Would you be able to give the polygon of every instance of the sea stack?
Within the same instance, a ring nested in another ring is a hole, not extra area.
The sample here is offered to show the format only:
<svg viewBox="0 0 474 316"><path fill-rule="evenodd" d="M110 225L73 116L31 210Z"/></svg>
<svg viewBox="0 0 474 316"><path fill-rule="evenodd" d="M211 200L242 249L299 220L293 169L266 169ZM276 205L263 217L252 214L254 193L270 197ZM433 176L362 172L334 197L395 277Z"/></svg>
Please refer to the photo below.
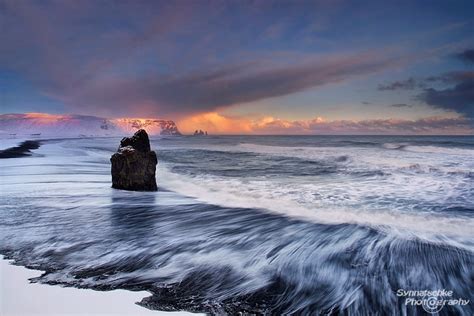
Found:
<svg viewBox="0 0 474 316"><path fill-rule="evenodd" d="M137 191L157 191L157 187L155 175L157 162L157 157L155 152L150 150L150 144L148 135L145 130L140 129L131 137L126 137L121 140L120 146L116 152L111 157L112 188L119 189Z"/></svg>

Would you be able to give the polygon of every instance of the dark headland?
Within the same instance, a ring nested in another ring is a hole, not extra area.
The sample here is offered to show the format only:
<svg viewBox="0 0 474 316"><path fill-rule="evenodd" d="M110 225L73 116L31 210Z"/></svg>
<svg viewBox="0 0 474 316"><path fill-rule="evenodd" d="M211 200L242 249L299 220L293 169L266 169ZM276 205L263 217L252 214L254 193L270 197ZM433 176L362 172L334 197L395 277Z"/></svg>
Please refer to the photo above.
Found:
<svg viewBox="0 0 474 316"><path fill-rule="evenodd" d="M31 150L34 150L39 148L41 144L39 141L28 140L21 143L17 146L8 148L3 150L0 150L0 159L13 158L31 156L32 154Z"/></svg>

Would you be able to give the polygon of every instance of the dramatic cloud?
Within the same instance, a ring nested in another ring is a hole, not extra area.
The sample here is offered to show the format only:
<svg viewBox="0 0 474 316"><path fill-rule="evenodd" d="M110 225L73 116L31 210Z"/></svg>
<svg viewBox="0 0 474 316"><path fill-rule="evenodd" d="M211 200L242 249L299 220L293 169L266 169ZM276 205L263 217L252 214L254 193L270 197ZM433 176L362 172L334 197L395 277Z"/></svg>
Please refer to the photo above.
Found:
<svg viewBox="0 0 474 316"><path fill-rule="evenodd" d="M208 122L210 128L251 132L287 126L286 131L311 131L310 123L269 119L258 122L223 116L216 113L252 113L256 116L274 114L308 117L321 109L323 114L346 118L361 117L359 100L378 100L366 86L371 79L366 77L390 70L417 70L406 66L444 56L452 56L471 35L464 23L458 22L445 14L450 5L441 5L428 17L418 16L423 4L411 3L402 9L398 4L375 2L369 8L346 1L299 1L295 2L265 1L196 1L64 0L26 1L0 0L0 57L1 83L7 105L3 112L61 112L114 117L164 117L184 121L190 128L200 122ZM433 89L424 91L426 102L437 108L453 109L467 116L470 112L441 98L452 89L467 94L465 72L432 79ZM407 80L380 85L379 90L397 90L403 99L388 98L385 104L405 102L411 90L427 88L426 82L415 76ZM377 12L395 12L392 19L381 19ZM405 107L403 116L420 114L399 104L394 107ZM367 109L375 113L377 105L366 101ZM450 35L453 24L458 35L454 41ZM394 112L384 108L379 112L382 117ZM455 85L439 90L440 84ZM465 60L471 53L467 50L462 55ZM339 123L335 122L326 126L329 130ZM423 24L424 30L411 31ZM450 70L439 67L436 73ZM351 126L352 121L345 121L343 126ZM429 110L426 117L437 111Z"/></svg>
<svg viewBox="0 0 474 316"><path fill-rule="evenodd" d="M290 94L307 89L341 81L369 74L383 69L391 65L391 60L384 59L374 54L360 54L350 56L332 57L305 61L289 65L268 65L268 62L258 61L251 63L233 65L214 70L205 70L178 76L161 76L157 75L131 79L125 78L114 78L97 82L92 82L70 93L63 101L77 106L90 104L93 108L109 109L111 113L116 108L127 108L135 106L142 109L147 108L153 114L171 114L175 115L213 111L226 106Z"/></svg>
<svg viewBox="0 0 474 316"><path fill-rule="evenodd" d="M434 83L438 83L449 84L462 82L468 80L474 80L474 71L451 71L439 75L433 76L424 77L416 79L412 77L406 80L399 81L395 81L391 83L387 84L380 84L377 89L380 91L401 90L406 90L423 89L427 87L427 85Z"/></svg>
<svg viewBox="0 0 474 316"><path fill-rule="evenodd" d="M387 85L379 85L378 90L390 90L407 89L412 90L416 88L424 89L416 98L421 101L432 107L456 112L471 120L474 125L474 71L451 71L435 76L431 76L418 79L410 78L404 81L397 81ZM441 84L447 86L444 88L427 88L431 84ZM411 107L410 105L404 104L393 104L392 107Z"/></svg>
<svg viewBox="0 0 474 316"><path fill-rule="evenodd" d="M234 5L215 1L207 6L191 1L177 2L155 1L64 1L56 2L6 1L0 11L0 18L5 26L0 36L0 64L17 74L39 93L63 104L68 112L103 115L164 116L174 117L213 111L237 104L282 96L368 75L419 58L377 47L371 49L370 53L361 53L361 49L344 49L324 54L306 51L284 51L292 42L297 47L308 47L302 35L308 36L324 27L323 22L332 11L334 6L322 3L276 6L272 4ZM275 21L283 21L291 10L301 19L282 24L272 42L259 36L255 30L276 28ZM281 39L288 32L301 36ZM314 27L300 30L302 22ZM313 25L316 17L321 18L317 28Z"/></svg>
<svg viewBox="0 0 474 316"><path fill-rule="evenodd" d="M208 112L226 106L289 94L375 72L387 67L392 62L382 54L340 54L335 57L318 57L290 54L279 59L258 54L241 57L238 62L229 57L223 62L207 60L218 47L219 53L231 56L238 43L250 36L238 19L231 18L223 24L217 13L204 12L206 7L187 2L182 5L163 2L99 2L86 1L83 6L71 1L59 2L53 5L21 2L6 2L1 18L8 24L17 26L13 28L7 27L1 37L2 43L10 43L1 49L2 64L28 75L29 80L47 96L60 101L72 111L105 115L186 115L191 113ZM247 7L244 14L231 6L215 4L217 12L234 13L246 16L255 14L256 24L270 21L256 17L263 14L260 7L253 14ZM238 24L240 32L222 32L217 39L212 37L208 23L215 20L222 24L221 28L235 29ZM232 33L232 40L223 36ZM177 42L175 38L184 38L183 42Z"/></svg>
<svg viewBox="0 0 474 316"><path fill-rule="evenodd" d="M424 80L427 82L439 82L445 84L454 84L454 86L448 88L442 89L426 88L418 97L420 100L433 107L456 112L474 121L474 71L457 71L455 72L449 72L436 76L429 77Z"/></svg>
<svg viewBox="0 0 474 316"><path fill-rule="evenodd" d="M425 103L434 107L457 112L471 119L474 119L474 79L468 79L456 84L453 88L449 88L440 90L432 89L434 88L427 89L419 96Z"/></svg>
<svg viewBox="0 0 474 316"><path fill-rule="evenodd" d="M256 120L247 118L223 116L217 113L207 113L198 115L178 122L178 125L182 131L190 133L196 129L202 129L213 133L232 134L277 134L288 135L293 134L297 135L302 134L312 135L316 134L335 135L349 134L354 135L375 134L398 135L432 134L443 135L456 134L460 135L473 134L474 131L468 120L464 118L452 118L434 117L416 120L408 120L386 119L353 121L351 120L340 120L328 121L320 117L307 120L287 120L270 117L264 117Z"/></svg>

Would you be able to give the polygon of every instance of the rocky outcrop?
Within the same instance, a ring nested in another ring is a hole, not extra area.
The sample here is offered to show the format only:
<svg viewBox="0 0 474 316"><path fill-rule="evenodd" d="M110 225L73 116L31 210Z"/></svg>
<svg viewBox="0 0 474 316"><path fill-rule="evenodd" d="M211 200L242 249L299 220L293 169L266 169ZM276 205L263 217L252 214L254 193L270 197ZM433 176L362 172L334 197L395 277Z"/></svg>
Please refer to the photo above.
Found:
<svg viewBox="0 0 474 316"><path fill-rule="evenodd" d="M32 153L31 150L38 149L40 146L40 142L36 141L30 141L32 140L28 141L25 141L20 144L17 146L9 148L2 150L0 150L0 159L9 158L16 158L20 157L31 156Z"/></svg>
<svg viewBox="0 0 474 316"><path fill-rule="evenodd" d="M111 156L112 187L118 189L137 191L156 191L157 187L155 175L157 162L157 157L155 152L151 150L148 135L145 130L140 129L130 138L126 137L121 140L120 145L116 153Z"/></svg>
<svg viewBox="0 0 474 316"><path fill-rule="evenodd" d="M161 129L160 135L180 136L181 134L178 129L178 128L174 122L170 120L162 120L162 122L160 122Z"/></svg>
<svg viewBox="0 0 474 316"><path fill-rule="evenodd" d="M193 135L194 136L206 136L208 135L207 131L203 132L205 131L199 130L200 131L196 130Z"/></svg>

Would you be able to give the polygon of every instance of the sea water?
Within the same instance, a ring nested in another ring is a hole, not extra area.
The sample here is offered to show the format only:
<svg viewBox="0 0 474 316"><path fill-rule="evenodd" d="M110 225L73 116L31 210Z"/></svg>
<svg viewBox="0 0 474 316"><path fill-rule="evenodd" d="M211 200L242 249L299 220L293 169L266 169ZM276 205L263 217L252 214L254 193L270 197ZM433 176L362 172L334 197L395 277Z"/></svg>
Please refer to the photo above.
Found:
<svg viewBox="0 0 474 316"><path fill-rule="evenodd" d="M152 147L158 154L157 179L159 192L130 192L111 189L110 157L119 145L119 138L46 139L31 157L0 159L0 252L18 264L47 271L36 282L107 290L111 289L148 290L151 294L141 305L152 309L201 311L216 314L243 312L269 314L296 314L337 313L353 315L386 314L424 314L425 308L407 304L407 297L398 295L400 290L451 290L453 298L474 299L474 137L328 136L209 136L205 137L152 137ZM473 315L473 302L442 307L440 314Z"/></svg>

